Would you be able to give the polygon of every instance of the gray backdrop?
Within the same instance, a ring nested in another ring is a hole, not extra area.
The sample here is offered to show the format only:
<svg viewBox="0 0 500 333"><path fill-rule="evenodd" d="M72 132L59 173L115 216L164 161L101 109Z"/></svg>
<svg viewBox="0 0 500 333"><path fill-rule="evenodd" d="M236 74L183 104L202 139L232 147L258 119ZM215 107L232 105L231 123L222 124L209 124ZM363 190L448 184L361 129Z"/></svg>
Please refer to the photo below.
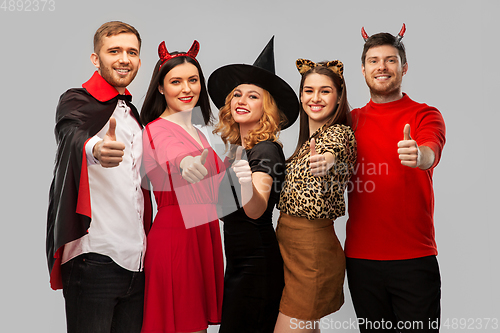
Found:
<svg viewBox="0 0 500 333"><path fill-rule="evenodd" d="M53 132L55 107L59 97L67 88L80 86L95 70L89 59L94 31L105 21L122 20L135 26L143 36L142 67L130 88L136 106L141 107L157 56L157 46L164 39L169 50L187 50L195 38L201 43L199 58L206 77L218 67L233 62L252 63L273 34L275 36L276 72L297 90L300 77L294 65L295 58L302 57L315 61L339 59L344 62L350 105L361 108L370 98L360 70L360 56L363 44L359 29L364 25L369 34L386 31L396 34L404 21L408 27L404 41L408 52L409 70L403 81L404 90L415 100L437 107L443 114L447 127L447 143L434 177L436 202L435 223L442 279L442 319L449 326L442 331L476 330L493 333L491 317L500 320L499 253L497 208L499 204L497 163L499 159L494 139L500 116L494 102L498 92L498 26L494 24L500 13L500 1L399 1L224 1L220 0L166 1L39 1L37 10L35 1L0 1L1 71L0 77L3 120L2 174L3 184L1 249L3 253L0 328L1 332L65 332L64 302L61 291L52 291L49 286L45 255L45 240L47 195L52 176L55 145ZM355 316L346 284L346 303L340 311L327 317L323 332L339 331L333 327L354 321ZM282 134L286 156L290 155L295 146L298 127L294 125ZM345 237L345 217L334 223L342 244ZM208 332L216 332L218 327L212 327Z"/></svg>

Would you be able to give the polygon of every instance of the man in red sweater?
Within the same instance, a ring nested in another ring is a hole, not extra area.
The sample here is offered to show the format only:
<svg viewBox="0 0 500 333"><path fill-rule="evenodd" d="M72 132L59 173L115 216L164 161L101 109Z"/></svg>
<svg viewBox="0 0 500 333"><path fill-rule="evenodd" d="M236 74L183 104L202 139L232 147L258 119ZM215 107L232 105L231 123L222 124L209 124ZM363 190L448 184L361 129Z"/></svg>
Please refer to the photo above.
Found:
<svg viewBox="0 0 500 333"><path fill-rule="evenodd" d="M352 111L353 123L358 146L358 157L348 194L349 214L345 246L349 287L361 332L401 331L434 332L439 330L441 286L433 222L434 198L432 182L433 170L439 162L445 141L445 126L442 116L436 108L413 101L401 89L402 79L408 69L404 47L401 42L404 28L397 37L387 33L380 33L369 37L364 33L365 43L362 58L362 70L372 98L365 107Z"/></svg>

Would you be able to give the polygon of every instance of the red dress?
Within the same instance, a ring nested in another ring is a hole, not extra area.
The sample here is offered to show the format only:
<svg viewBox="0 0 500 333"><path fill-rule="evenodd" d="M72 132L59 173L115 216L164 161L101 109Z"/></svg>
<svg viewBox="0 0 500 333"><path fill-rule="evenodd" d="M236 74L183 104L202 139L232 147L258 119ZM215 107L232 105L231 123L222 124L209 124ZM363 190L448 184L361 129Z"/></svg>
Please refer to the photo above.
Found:
<svg viewBox="0 0 500 333"><path fill-rule="evenodd" d="M164 119L160 118L146 125L143 135L143 162L148 177L152 184L158 209L152 228L148 235L144 268L146 280L145 285L145 299L143 333L174 332L192 332L206 329L208 324L220 324L223 290L223 259L220 232L215 205L217 201L218 186L223 175L222 162L211 148L203 134L198 131L203 147L198 144L181 126ZM196 156L201 154L204 148L210 150L205 164L209 174L201 181L195 184L190 184L181 177L179 163L187 155Z"/></svg>

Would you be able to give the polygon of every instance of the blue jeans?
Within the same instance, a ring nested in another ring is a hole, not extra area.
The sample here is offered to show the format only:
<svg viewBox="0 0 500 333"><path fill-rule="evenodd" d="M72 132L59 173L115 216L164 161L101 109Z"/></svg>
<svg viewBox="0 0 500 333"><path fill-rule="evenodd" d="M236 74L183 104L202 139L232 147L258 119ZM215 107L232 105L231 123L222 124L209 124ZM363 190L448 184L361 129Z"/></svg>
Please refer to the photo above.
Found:
<svg viewBox="0 0 500 333"><path fill-rule="evenodd" d="M65 300L67 327L67 332L72 333L127 333L140 332L142 324L144 295L144 273L129 271L119 266L110 257L94 253L87 253L74 258L61 266L63 285L63 293Z"/></svg>

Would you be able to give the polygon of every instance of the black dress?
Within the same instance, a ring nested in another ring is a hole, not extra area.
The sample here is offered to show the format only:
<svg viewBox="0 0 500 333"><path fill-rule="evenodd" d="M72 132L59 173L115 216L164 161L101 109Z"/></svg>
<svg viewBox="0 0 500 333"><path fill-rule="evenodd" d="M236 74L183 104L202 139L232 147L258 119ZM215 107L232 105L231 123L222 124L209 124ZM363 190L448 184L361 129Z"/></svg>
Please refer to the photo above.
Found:
<svg viewBox="0 0 500 333"><path fill-rule="evenodd" d="M252 172L263 172L269 174L273 179L273 186L266 210L260 218L256 219L249 218L241 207L232 213L228 210L228 206L222 208L224 212L230 214L223 218L224 224L224 241L226 260L226 268L224 282L224 291L222 311L222 319L219 333L241 333L245 332L260 333L273 332L279 311L279 306L284 284L283 263L272 222L272 214L275 205L278 201L285 174L285 159L281 146L275 142L265 141L257 143L252 149L246 151L248 159ZM233 187L233 193L220 193L221 199L235 201L235 194L241 195L237 178L231 170L223 182L230 182ZM226 185L220 188L228 188Z"/></svg>

